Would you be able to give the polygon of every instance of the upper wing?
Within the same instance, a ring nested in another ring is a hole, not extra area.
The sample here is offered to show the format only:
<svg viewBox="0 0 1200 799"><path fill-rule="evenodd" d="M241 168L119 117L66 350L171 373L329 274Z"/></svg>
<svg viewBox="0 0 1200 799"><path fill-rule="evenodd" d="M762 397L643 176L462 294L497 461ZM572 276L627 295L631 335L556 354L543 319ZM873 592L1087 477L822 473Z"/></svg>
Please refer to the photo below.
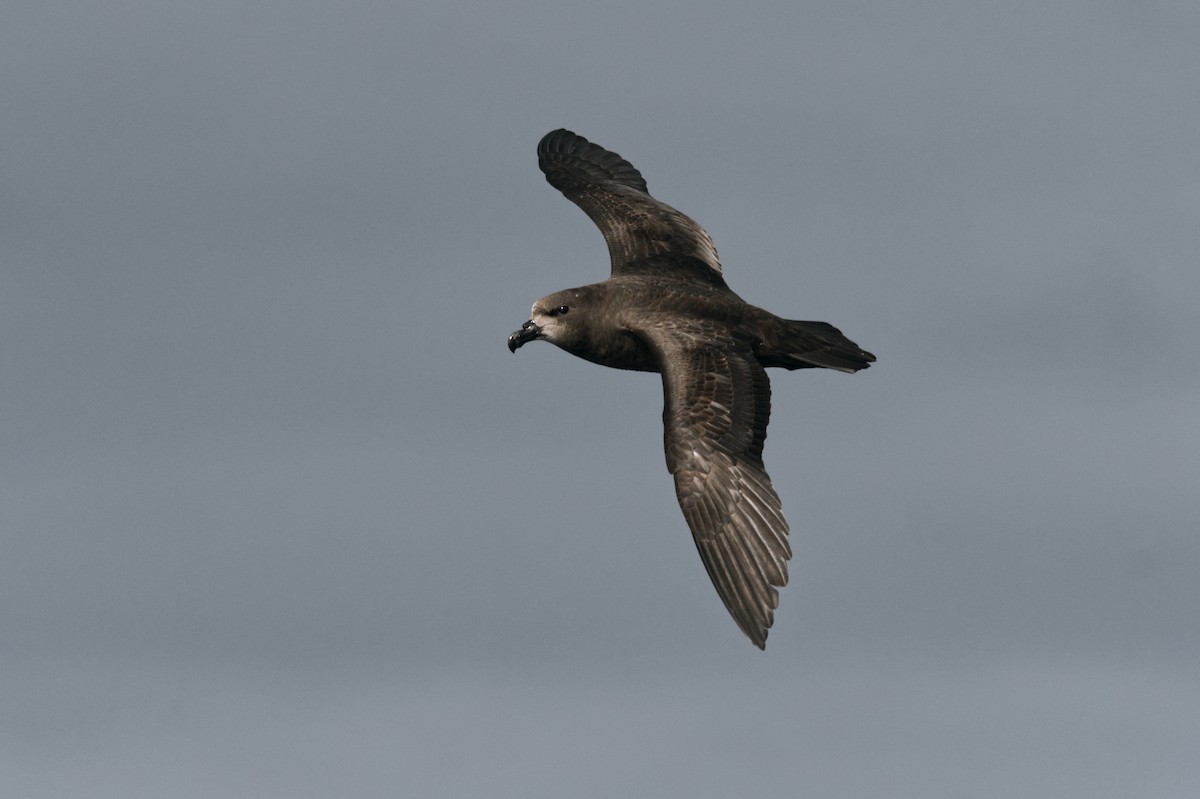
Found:
<svg viewBox="0 0 1200 799"><path fill-rule="evenodd" d="M546 135L538 145L539 164L549 183L584 210L599 228L609 248L612 274L665 274L724 286L719 258L708 233L689 217L650 196L645 181L637 169L619 156L567 130L556 130Z"/></svg>
<svg viewBox="0 0 1200 799"><path fill-rule="evenodd" d="M787 584L787 561L791 558L787 523L761 457L770 411L770 385L765 371L752 354L749 343L727 338L728 346L718 346L700 331L658 329L640 332L659 357L663 376L665 401L664 416L666 460L675 481L678 500L710 577L734 620L753 643L763 649L778 601L776 588Z"/></svg>

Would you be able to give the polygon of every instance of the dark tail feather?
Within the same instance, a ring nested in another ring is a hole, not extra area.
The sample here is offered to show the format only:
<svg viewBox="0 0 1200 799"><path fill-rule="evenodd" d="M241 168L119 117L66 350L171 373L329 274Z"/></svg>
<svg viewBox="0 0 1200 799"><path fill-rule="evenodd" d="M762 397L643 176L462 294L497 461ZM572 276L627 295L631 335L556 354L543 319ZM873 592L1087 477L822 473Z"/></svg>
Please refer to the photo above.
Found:
<svg viewBox="0 0 1200 799"><path fill-rule="evenodd" d="M867 368L876 360L874 355L862 349L830 324L822 322L785 320L780 319L757 350L758 360L766 367L781 367L791 370L803 368L828 368L851 373Z"/></svg>

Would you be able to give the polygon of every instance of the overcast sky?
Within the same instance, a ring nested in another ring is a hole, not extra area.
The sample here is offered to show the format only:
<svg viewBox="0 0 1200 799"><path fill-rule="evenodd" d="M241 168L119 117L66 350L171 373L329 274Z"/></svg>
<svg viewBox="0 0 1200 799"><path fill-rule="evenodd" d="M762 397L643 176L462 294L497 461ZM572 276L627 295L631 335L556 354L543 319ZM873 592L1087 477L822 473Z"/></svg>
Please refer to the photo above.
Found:
<svg viewBox="0 0 1200 799"><path fill-rule="evenodd" d="M1200 796L1200 376L1200 144L1200 7L1191 2L376 2L16 2L0 11L0 785L11 797L711 797L748 796L1089 799ZM607 252L591 221L544 182L534 155L539 137L565 126L630 159L655 194L707 226L735 291L787 318L829 320L880 359L868 372L773 371L774 412L764 456L791 523L795 558L765 654L740 634L710 584L677 506L661 448L661 386L657 376L601 369L542 343L510 356L504 341L540 295L606 278Z"/></svg>

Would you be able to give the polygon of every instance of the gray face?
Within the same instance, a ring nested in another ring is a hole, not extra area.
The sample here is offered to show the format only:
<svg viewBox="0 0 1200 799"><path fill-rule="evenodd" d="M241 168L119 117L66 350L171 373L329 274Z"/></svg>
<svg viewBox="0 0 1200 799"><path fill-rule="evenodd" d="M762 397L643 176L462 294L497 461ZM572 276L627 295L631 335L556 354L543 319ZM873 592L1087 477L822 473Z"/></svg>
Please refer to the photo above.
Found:
<svg viewBox="0 0 1200 799"><path fill-rule="evenodd" d="M542 298L535 302L531 310L531 317L520 328L509 336L508 343L510 351L514 352L526 343L538 339L543 339L567 349L574 342L579 328L571 323L585 310L583 293L575 289L557 292Z"/></svg>

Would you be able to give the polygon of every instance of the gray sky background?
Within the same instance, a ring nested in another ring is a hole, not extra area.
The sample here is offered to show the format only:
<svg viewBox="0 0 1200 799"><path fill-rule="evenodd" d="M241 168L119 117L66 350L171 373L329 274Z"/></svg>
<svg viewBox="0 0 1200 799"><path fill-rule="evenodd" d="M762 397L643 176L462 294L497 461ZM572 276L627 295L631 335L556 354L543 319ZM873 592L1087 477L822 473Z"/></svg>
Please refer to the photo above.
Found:
<svg viewBox="0 0 1200 799"><path fill-rule="evenodd" d="M0 357L0 536L0 795L27 797L780 796L847 797L1194 797L1200 794L1200 444L1197 299L1200 295L1200 7L1190 2L457 3L453 2L17 2L0 10ZM607 276L605 245L589 220L543 181L533 151L540 136L566 126L631 159L656 195L708 227L738 293L786 317L832 321L880 359L861 375L778 371L766 460L792 524L796 557L766 653L755 650L726 615L698 560L662 460L658 378L601 369L542 344L510 356L504 342L540 295Z"/></svg>

